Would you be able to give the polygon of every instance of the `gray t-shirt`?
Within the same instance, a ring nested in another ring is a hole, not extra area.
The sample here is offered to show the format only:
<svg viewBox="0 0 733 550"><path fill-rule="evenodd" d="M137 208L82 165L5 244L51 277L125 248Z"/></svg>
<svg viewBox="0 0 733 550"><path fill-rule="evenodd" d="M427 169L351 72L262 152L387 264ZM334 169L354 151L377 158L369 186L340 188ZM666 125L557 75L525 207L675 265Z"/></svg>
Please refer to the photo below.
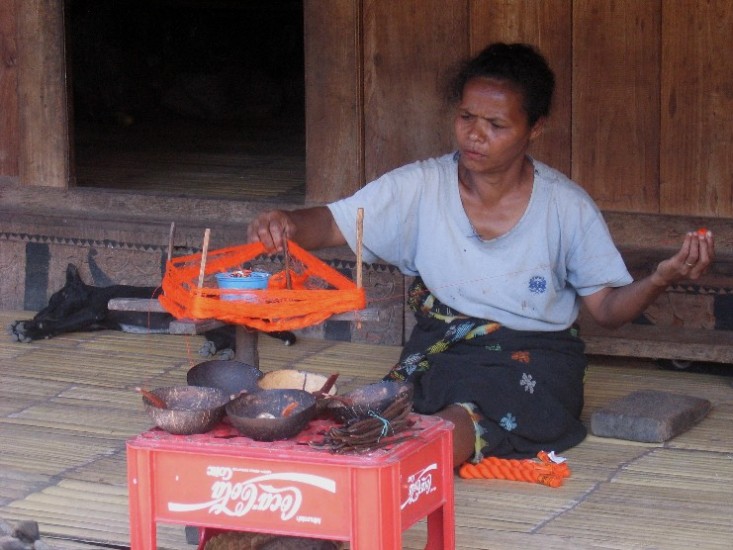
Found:
<svg viewBox="0 0 733 550"><path fill-rule="evenodd" d="M442 302L465 315L492 320L515 330L553 331L568 328L576 319L580 304L578 296L590 295L605 287L623 286L633 282L598 208L584 190L559 172L536 160L532 161L535 169L533 190L525 213L510 232L485 241L476 235L462 205L459 193L456 154L450 154L400 167L370 183L353 195L327 205L351 249L356 251L356 221L358 208L365 209L362 254L365 262L384 261L394 265L405 275L420 275L431 292Z"/></svg>

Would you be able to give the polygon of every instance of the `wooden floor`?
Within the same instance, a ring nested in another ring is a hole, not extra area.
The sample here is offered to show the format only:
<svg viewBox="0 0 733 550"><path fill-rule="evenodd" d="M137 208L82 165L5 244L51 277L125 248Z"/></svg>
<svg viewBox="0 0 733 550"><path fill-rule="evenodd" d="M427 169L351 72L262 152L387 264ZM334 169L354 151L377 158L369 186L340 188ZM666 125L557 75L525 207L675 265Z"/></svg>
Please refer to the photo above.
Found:
<svg viewBox="0 0 733 550"><path fill-rule="evenodd" d="M582 418L587 422L594 410L636 389L659 389L711 399L714 409L699 425L665 444L643 444L590 436L577 447L566 452L573 476L557 489L523 482L456 480L456 537L458 550L573 549L732 549L733 540L733 378L724 370L717 374L664 371L647 361L593 357L587 380L587 404ZM37 520L46 543L59 550L129 548L125 440L152 426L133 387L184 384L188 368L203 359L196 354L202 337L97 332L73 334L30 344L13 343L8 336L0 345L0 520L11 523L24 519ZM327 374L339 372L339 392L377 380L398 355L398 348L305 339L288 348L272 338L260 338L262 371L290 366ZM160 550L190 549L181 527L161 525L157 530ZM425 525L421 522L405 533L405 549L423 548L426 538ZM0 323L31 317L30 312L0 312Z"/></svg>
<svg viewBox="0 0 733 550"><path fill-rule="evenodd" d="M134 193L208 198L212 199L303 202L305 197L305 137L301 115L286 113L270 120L222 123L204 123L170 117L137 121L131 125L99 124L86 123L77 126L75 134L75 173L77 186L129 191Z"/></svg>

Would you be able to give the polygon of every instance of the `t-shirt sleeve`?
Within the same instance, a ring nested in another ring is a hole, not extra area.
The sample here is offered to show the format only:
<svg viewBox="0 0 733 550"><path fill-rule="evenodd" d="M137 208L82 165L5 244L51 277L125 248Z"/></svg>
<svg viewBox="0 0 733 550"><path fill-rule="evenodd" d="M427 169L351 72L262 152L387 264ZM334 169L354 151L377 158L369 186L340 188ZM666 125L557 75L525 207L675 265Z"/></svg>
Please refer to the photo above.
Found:
<svg viewBox="0 0 733 550"><path fill-rule="evenodd" d="M580 227L574 232L575 241L567 257L567 280L575 289L579 296L587 296L607 287L618 287L630 284L633 280L600 212L594 204L586 203L583 208L584 212L579 218Z"/></svg>
<svg viewBox="0 0 733 550"><path fill-rule="evenodd" d="M336 224L343 235L349 247L356 253L358 246L356 234L357 228L357 213L360 205L350 205L350 200L344 199L327 205L333 216ZM372 250L365 246L362 240L362 258L366 263L371 263L377 261L378 257Z"/></svg>
<svg viewBox="0 0 733 550"><path fill-rule="evenodd" d="M356 252L357 215L360 208L364 208L363 228L362 257L365 262L374 262L379 259L396 266L406 273L411 272L411 260L414 256L417 224L413 217L406 213L413 211L419 179L414 168L405 167L389 173L371 182L353 195L327 205L333 216L336 223L351 249Z"/></svg>

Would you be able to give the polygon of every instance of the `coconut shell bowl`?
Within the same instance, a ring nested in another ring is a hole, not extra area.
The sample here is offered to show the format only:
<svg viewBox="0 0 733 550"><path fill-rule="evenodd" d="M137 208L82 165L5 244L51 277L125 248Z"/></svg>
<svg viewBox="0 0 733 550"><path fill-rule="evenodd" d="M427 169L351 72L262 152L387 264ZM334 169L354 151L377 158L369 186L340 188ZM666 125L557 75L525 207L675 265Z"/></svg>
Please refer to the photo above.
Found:
<svg viewBox="0 0 733 550"><path fill-rule="evenodd" d="M257 367L235 360L210 360L198 364L187 371L187 383L192 386L201 386L217 388L223 391L227 396L235 396L243 392L254 392L259 390L258 382L264 374Z"/></svg>
<svg viewBox="0 0 733 550"><path fill-rule="evenodd" d="M258 441L272 441L290 438L301 432L314 417L316 413L316 397L309 392L299 389L264 389L257 392L240 395L228 403L225 409L229 421L242 435Z"/></svg>
<svg viewBox="0 0 733 550"><path fill-rule="evenodd" d="M208 432L222 420L225 412L225 407L231 398L219 388L195 386L172 386L156 388L145 392L142 397L144 408L156 426L172 434L183 435L199 434Z"/></svg>

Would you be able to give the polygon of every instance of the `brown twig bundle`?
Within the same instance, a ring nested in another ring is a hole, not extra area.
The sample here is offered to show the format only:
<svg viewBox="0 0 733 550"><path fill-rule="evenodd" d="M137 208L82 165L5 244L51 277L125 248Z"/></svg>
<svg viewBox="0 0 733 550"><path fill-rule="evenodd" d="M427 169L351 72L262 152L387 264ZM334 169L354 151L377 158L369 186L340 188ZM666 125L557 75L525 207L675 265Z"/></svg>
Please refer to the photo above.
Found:
<svg viewBox="0 0 733 550"><path fill-rule="evenodd" d="M370 413L366 416L352 420L341 426L336 426L329 429L323 441L313 445L328 448L334 453L367 452L415 437L411 435L397 438L394 436L409 429L415 422L409 418L412 407L412 400L408 394L400 394L381 414Z"/></svg>

